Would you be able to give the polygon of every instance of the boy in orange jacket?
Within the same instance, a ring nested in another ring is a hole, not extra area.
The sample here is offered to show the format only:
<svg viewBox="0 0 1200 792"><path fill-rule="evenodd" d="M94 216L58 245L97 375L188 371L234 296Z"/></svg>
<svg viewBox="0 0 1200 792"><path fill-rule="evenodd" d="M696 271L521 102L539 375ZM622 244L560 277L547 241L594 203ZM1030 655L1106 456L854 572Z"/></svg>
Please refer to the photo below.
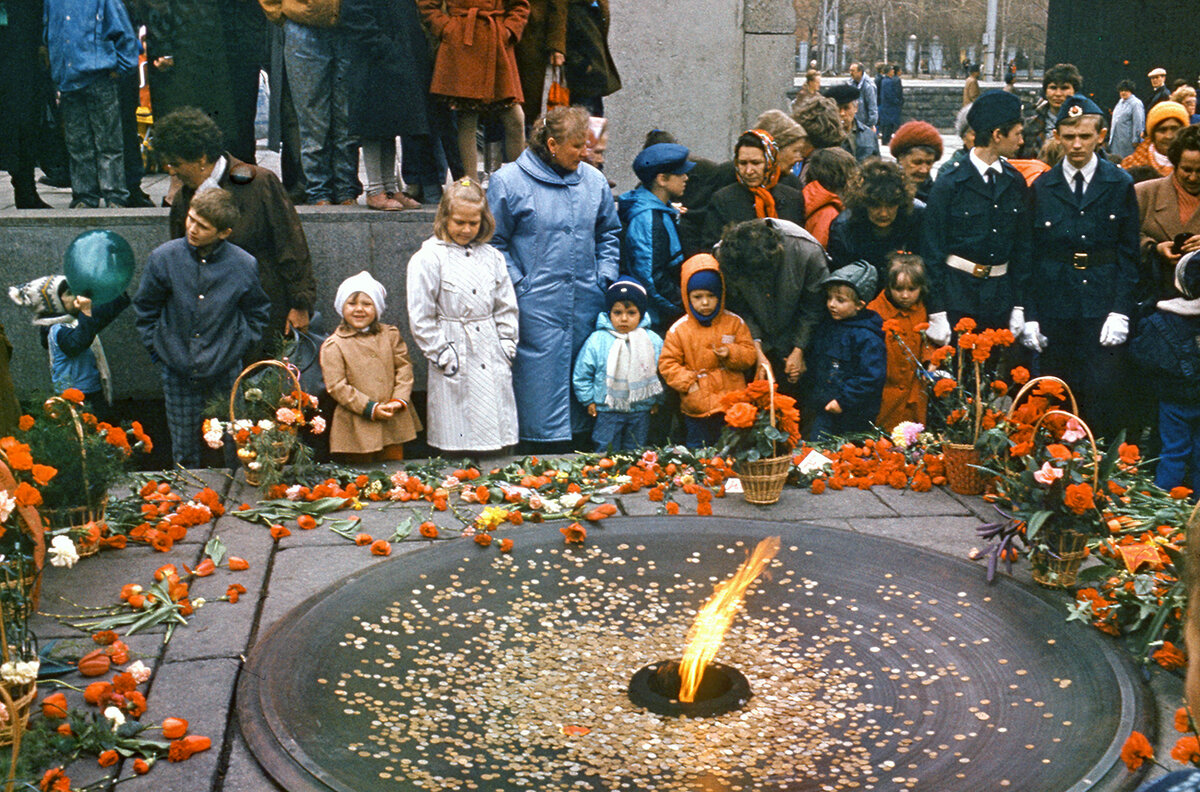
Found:
<svg viewBox="0 0 1200 792"><path fill-rule="evenodd" d="M709 254L697 254L683 263L681 277L682 294L686 315L674 323L667 332L659 362L659 372L670 387L680 393L686 431L686 443L689 448L709 447L716 443L724 423L720 397L727 392L741 389L747 386L745 372L753 368L757 359L752 336L746 323L737 315L724 309L724 283L717 260Z"/></svg>

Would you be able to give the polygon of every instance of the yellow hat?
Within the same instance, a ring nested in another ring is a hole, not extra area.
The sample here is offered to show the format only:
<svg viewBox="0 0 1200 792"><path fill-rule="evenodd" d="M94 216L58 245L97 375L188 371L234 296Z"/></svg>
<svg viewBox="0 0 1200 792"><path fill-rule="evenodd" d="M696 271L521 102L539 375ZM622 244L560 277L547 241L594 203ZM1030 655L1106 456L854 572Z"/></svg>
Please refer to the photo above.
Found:
<svg viewBox="0 0 1200 792"><path fill-rule="evenodd" d="M1156 127L1165 120L1174 118L1184 126L1188 126L1190 122L1190 117L1182 104L1171 101L1161 101L1153 106L1147 113L1146 124L1146 132L1147 136L1151 135Z"/></svg>

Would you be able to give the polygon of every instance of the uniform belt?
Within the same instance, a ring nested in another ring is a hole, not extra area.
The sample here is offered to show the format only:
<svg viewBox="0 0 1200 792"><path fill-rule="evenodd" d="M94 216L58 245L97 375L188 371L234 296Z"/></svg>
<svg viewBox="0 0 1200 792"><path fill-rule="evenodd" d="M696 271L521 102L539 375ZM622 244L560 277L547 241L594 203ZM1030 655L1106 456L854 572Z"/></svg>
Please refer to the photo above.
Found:
<svg viewBox="0 0 1200 792"><path fill-rule="evenodd" d="M995 265L978 264L962 257L952 254L946 257L946 264L950 267L966 273L978 278L984 279L1003 276L1007 273L1007 262Z"/></svg>

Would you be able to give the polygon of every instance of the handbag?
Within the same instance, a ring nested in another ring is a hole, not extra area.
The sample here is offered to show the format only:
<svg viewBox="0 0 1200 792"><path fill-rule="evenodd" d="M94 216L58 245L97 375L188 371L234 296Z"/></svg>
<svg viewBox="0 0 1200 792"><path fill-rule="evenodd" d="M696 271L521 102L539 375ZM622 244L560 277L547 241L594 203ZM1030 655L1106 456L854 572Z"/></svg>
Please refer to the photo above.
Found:
<svg viewBox="0 0 1200 792"><path fill-rule="evenodd" d="M570 94L564 82L563 72L562 67L550 67L551 81L548 89L546 103L547 109L562 106L570 106Z"/></svg>
<svg viewBox="0 0 1200 792"><path fill-rule="evenodd" d="M284 339L281 358L297 368L302 390L306 393L320 398L326 391L320 360L320 348L327 335L315 331L312 324L308 330L293 328L291 334ZM320 314L314 314L313 323L320 322Z"/></svg>

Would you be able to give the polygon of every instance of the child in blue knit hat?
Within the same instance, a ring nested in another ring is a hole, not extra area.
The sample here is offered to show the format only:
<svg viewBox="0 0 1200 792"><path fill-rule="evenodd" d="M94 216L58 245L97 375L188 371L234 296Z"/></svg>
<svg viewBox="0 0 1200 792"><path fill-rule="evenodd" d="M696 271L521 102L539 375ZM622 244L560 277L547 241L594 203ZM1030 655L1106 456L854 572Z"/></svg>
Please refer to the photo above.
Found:
<svg viewBox="0 0 1200 792"><path fill-rule="evenodd" d="M641 283L630 277L621 277L609 287L606 294L607 313L598 314L595 330L584 344L574 366L573 387L578 400L596 420L592 435L597 452L636 450L646 445L650 417L663 401L663 390L657 371L663 340L650 329L650 318L647 314L647 291Z"/></svg>

